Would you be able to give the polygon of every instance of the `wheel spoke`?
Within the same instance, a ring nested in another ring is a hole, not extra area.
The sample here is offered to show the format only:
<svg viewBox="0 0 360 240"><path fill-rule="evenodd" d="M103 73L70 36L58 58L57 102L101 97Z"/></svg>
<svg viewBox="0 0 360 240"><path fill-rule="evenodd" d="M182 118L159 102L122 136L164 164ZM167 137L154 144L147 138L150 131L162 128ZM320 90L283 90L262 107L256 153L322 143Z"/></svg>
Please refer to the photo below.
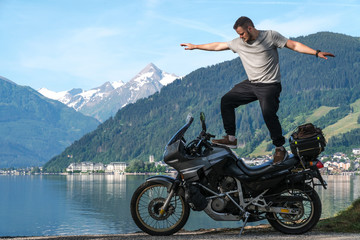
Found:
<svg viewBox="0 0 360 240"><path fill-rule="evenodd" d="M167 188L161 185L151 185L143 190L138 197L136 209L137 209L137 215L142 224L153 231L168 231L178 225L182 219L185 213L184 206L185 208L184 201L180 197L175 195L170 201L168 209L163 215L160 215L160 211L168 196Z"/></svg>
<svg viewBox="0 0 360 240"><path fill-rule="evenodd" d="M297 215L279 214L274 214L275 219L282 225L286 227L295 228L300 228L308 223L311 219L313 215L314 210L314 206L310 199L309 195L307 193L300 190L294 189L293 191L285 192L281 195L284 196L296 196L304 198L305 200L294 203L287 203L282 206L282 207L287 208L297 208L299 212Z"/></svg>

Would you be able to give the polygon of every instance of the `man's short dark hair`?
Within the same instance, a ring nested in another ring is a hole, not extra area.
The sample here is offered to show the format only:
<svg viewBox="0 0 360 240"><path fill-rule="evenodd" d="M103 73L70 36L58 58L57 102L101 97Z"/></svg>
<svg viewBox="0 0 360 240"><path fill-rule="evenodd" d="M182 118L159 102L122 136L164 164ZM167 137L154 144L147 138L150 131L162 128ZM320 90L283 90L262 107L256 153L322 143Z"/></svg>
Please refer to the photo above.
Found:
<svg viewBox="0 0 360 240"><path fill-rule="evenodd" d="M247 17L243 16L239 18L238 18L233 27L234 31L235 30L239 27L246 28L249 26L254 27L254 25L251 19Z"/></svg>

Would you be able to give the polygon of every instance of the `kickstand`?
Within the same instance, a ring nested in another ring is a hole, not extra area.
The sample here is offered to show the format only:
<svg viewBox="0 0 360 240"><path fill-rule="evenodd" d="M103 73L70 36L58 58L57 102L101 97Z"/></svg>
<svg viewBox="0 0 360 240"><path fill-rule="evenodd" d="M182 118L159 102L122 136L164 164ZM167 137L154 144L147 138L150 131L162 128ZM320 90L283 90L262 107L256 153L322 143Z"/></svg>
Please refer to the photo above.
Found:
<svg viewBox="0 0 360 240"><path fill-rule="evenodd" d="M249 212L245 212L244 216L245 218L244 223L240 231L239 236L241 236L244 229L247 223L248 219L250 215L250 213Z"/></svg>

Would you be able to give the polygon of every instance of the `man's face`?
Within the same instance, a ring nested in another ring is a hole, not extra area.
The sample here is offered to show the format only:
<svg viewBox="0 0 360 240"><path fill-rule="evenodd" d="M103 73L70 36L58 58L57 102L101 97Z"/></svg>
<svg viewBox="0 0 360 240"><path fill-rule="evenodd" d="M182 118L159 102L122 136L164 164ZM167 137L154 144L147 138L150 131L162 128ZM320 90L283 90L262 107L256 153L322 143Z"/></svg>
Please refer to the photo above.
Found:
<svg viewBox="0 0 360 240"><path fill-rule="evenodd" d="M250 33L251 29L251 26L250 26L246 28L241 27L239 26L236 30L236 31L239 35L241 39L243 39L244 42L248 42L252 40L252 34Z"/></svg>

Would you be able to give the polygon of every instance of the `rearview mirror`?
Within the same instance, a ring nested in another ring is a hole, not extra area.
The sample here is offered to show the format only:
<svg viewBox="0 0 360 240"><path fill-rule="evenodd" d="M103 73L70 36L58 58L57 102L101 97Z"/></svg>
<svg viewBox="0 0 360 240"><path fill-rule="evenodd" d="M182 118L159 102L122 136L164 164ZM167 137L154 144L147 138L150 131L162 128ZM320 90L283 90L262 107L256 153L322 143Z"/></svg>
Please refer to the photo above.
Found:
<svg viewBox="0 0 360 240"><path fill-rule="evenodd" d="M201 122L205 122L205 115L202 111L200 114L200 118Z"/></svg>
<svg viewBox="0 0 360 240"><path fill-rule="evenodd" d="M202 124L202 128L205 133L206 131L205 116L205 115L202 111L200 114L200 119Z"/></svg>

